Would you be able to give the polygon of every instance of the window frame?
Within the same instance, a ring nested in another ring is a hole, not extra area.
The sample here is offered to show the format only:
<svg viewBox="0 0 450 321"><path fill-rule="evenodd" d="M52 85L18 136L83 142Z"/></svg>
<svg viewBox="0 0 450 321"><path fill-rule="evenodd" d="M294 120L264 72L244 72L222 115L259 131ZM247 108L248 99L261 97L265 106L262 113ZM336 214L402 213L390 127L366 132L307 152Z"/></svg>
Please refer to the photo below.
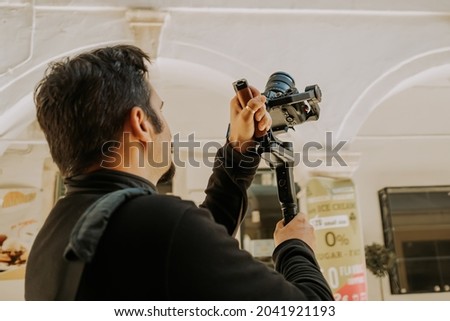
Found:
<svg viewBox="0 0 450 321"><path fill-rule="evenodd" d="M450 186L420 186L416 187L387 187L378 191L383 227L383 235L386 248L394 252L396 257L396 262L393 268L389 272L390 285L392 294L410 294L425 293L450 292L450 285L438 284L429 287L434 291L413 290L408 282L408 270L406 264L406 259L404 254L403 245L408 242L413 242L428 241L432 242L441 241L450 241L450 223L445 224L413 225L415 224L399 226L393 223L393 215L399 215L400 211L394 212L390 205L390 195L403 193L406 194L422 194L438 192L442 192L446 193L450 196ZM401 214L408 215L426 215L431 212L441 211L446 215L450 215L450 208L444 207L441 209L433 204L433 208L430 208L428 212L426 208L420 208L415 211L408 211L407 207ZM434 256L439 263L443 256ZM441 280L446 275L440 275ZM442 283L445 281L438 281Z"/></svg>

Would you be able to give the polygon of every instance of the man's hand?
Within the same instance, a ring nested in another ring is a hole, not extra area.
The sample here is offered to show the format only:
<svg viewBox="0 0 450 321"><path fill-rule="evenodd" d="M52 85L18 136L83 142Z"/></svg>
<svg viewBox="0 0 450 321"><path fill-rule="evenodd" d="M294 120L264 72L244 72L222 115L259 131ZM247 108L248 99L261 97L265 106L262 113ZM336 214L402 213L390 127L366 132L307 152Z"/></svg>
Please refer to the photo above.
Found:
<svg viewBox="0 0 450 321"><path fill-rule="evenodd" d="M315 235L313 226L308 222L305 214L299 213L286 225L284 225L284 221L280 220L277 224L274 233L274 238L275 246L277 246L283 242L290 239L299 239L307 243L314 251L316 244Z"/></svg>
<svg viewBox="0 0 450 321"><path fill-rule="evenodd" d="M261 95L257 89L249 85L253 98L248 101L246 105L243 106L243 102L241 103L237 95L230 101L230 107L231 111L230 116L230 124L229 141L235 149L241 152L245 152L250 147L254 145L254 138L264 136L270 128L272 124L272 120L265 107L266 97Z"/></svg>

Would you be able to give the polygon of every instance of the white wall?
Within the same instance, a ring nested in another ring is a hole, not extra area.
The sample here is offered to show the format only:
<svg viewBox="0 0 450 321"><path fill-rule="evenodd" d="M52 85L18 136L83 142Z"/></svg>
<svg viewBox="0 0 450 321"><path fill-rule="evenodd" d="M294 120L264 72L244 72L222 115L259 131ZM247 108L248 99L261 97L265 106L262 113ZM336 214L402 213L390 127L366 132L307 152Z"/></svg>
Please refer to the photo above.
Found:
<svg viewBox="0 0 450 321"><path fill-rule="evenodd" d="M450 185L450 171L448 170L450 162L450 131L447 122L450 113L447 107L450 100L450 89L445 82L428 80L426 84L409 88L389 98L377 107L362 127L358 135L352 142L352 150L360 153L360 162L353 178L358 189L358 201L360 210L364 215L363 227L365 245L374 242L383 243L383 236L381 216L378 196L377 192L383 188L397 186L423 186ZM450 299L450 293L444 293L413 295L390 295L388 283L385 279L384 294L386 300L407 300L412 299L433 300L446 300ZM378 281L370 276L369 281L370 298L379 298L378 287Z"/></svg>

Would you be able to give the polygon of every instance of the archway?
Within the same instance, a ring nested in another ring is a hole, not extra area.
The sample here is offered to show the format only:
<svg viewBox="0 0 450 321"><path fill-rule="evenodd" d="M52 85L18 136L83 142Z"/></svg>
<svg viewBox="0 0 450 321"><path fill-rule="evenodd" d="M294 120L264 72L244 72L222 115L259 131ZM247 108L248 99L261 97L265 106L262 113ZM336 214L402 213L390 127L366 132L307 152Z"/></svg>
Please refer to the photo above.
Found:
<svg viewBox="0 0 450 321"><path fill-rule="evenodd" d="M450 79L450 48L444 48L421 54L403 62L385 73L373 82L360 96L351 107L340 127L337 136L338 140L350 140L357 136L361 128L372 112L384 101L393 95L415 84L423 82L429 79L446 77Z"/></svg>

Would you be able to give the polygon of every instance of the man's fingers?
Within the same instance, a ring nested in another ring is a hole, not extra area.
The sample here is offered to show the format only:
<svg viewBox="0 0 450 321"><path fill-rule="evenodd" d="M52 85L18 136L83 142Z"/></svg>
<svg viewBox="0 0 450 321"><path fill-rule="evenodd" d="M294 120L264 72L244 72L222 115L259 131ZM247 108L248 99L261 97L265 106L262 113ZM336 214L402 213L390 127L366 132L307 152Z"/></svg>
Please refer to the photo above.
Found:
<svg viewBox="0 0 450 321"><path fill-rule="evenodd" d="M270 116L269 116L267 112L260 122L258 122L258 129L261 131L269 130L271 126L272 122L272 120Z"/></svg>
<svg viewBox="0 0 450 321"><path fill-rule="evenodd" d="M248 103L244 106L241 105L237 96L233 97L230 103L232 111L234 115L241 113L245 114L249 114L253 117L255 113L259 111L261 108L265 106L265 104L266 98L263 96L259 96L248 101Z"/></svg>
<svg viewBox="0 0 450 321"><path fill-rule="evenodd" d="M272 119L270 115L267 111L265 106L264 106L258 110L255 114L255 119L257 122L257 129L261 131L265 131L269 130L272 124Z"/></svg>
<svg viewBox="0 0 450 321"><path fill-rule="evenodd" d="M256 111L255 116L255 120L259 122L260 121L261 121L263 117L264 117L266 112L266 108L265 105L263 106Z"/></svg>
<svg viewBox="0 0 450 321"><path fill-rule="evenodd" d="M245 108L249 107L249 109L256 113L261 109L264 108L265 111L265 107L266 97L264 96L258 96L254 98L253 98L249 101L245 107Z"/></svg>
<svg viewBox="0 0 450 321"><path fill-rule="evenodd" d="M250 105L246 105L241 111L241 113L240 113L243 120L247 122L253 121L255 113L255 112Z"/></svg>
<svg viewBox="0 0 450 321"><path fill-rule="evenodd" d="M264 101L265 103L265 98L263 99L260 98L265 96L259 96L255 98L252 98L247 104L247 105L242 108L241 113L242 118L246 121L254 120L256 115L259 111L261 109L265 106L263 102Z"/></svg>
<svg viewBox="0 0 450 321"><path fill-rule="evenodd" d="M279 220L276 225L276 229L281 229L285 226L283 218L282 220Z"/></svg>

